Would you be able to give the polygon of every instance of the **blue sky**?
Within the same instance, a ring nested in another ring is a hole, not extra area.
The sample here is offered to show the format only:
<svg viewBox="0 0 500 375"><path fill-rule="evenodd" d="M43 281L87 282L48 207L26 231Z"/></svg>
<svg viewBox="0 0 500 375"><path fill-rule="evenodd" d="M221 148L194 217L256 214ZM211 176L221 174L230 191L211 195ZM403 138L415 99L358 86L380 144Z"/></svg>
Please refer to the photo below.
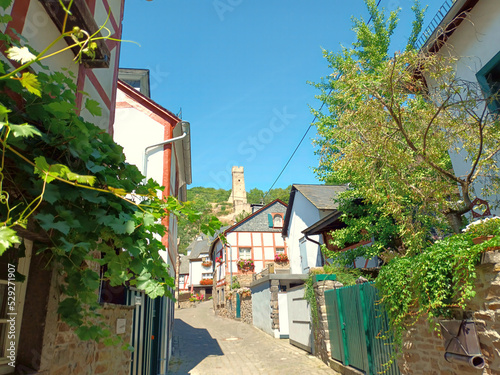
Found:
<svg viewBox="0 0 500 375"><path fill-rule="evenodd" d="M120 67L125 68L150 68L151 94L153 100L176 114L182 109L182 119L191 122L192 163L193 183L189 187L200 186L231 189L230 169L233 165L244 166L247 191L255 187L265 191L270 188L313 120L309 105L318 108L322 104L313 97L319 92L307 82L316 82L330 73L321 48L336 51L343 45L348 46L353 42L351 16L369 18L362 0L157 0L149 2L142 0L126 0L125 5L123 40L134 40L141 45L122 43ZM311 140L317 135L313 127L283 174L274 187L285 187L293 183L319 183L313 171L319 162ZM411 29L411 0L381 0L380 6L388 10L402 7L400 25L393 40L392 50L402 49ZM425 27L435 14L444 0L421 0L422 4L428 4Z"/></svg>

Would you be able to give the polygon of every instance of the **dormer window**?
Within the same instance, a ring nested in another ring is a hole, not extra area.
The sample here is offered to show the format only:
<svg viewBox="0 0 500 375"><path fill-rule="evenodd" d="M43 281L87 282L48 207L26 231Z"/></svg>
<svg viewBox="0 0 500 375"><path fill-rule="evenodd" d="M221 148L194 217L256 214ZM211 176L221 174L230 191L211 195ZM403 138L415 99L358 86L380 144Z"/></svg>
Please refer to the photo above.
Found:
<svg viewBox="0 0 500 375"><path fill-rule="evenodd" d="M283 214L279 213L271 213L273 214L268 214L269 227L272 228L282 228L283 226Z"/></svg>

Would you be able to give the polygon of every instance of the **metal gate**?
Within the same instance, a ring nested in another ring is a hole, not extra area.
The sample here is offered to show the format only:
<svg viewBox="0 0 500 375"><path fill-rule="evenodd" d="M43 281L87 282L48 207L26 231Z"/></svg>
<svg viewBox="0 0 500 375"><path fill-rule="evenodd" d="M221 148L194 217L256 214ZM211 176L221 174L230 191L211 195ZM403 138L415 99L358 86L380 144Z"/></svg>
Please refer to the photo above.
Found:
<svg viewBox="0 0 500 375"><path fill-rule="evenodd" d="M399 369L394 362L386 366L392 355L392 340L388 337L388 323L386 313L378 303L378 292L371 282L358 285L325 291L325 298L332 353L332 358L337 360L348 366L351 366L363 371L367 374L375 374L382 372L392 375L400 375Z"/></svg>
<svg viewBox="0 0 500 375"><path fill-rule="evenodd" d="M134 349L131 355L131 362L130 375L149 375L152 344L150 339L153 329L152 325L153 319L152 320L153 315L152 300L147 297L144 292L130 289L127 297L129 305L135 305L133 317L131 341L131 345Z"/></svg>
<svg viewBox="0 0 500 375"><path fill-rule="evenodd" d="M311 330L311 317L309 304L304 297L305 286L304 285L288 289L287 293L288 305L289 338L290 343L302 349L312 353L313 343L313 336Z"/></svg>
<svg viewBox="0 0 500 375"><path fill-rule="evenodd" d="M173 301L167 297L158 297L154 299L149 298L144 292L133 289L129 289L127 297L127 304L135 307L133 315L131 343L134 349L131 355L130 375L163 375L167 373L168 363L171 354L172 332L173 325L174 305Z"/></svg>

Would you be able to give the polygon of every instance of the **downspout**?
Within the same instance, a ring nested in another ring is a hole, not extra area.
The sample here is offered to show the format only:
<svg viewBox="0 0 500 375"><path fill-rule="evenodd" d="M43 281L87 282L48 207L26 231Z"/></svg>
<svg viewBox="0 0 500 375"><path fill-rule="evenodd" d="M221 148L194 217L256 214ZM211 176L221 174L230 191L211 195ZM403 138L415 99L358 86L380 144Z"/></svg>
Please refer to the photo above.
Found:
<svg viewBox="0 0 500 375"><path fill-rule="evenodd" d="M182 128L183 134L180 136L166 140L162 142L148 146L144 149L143 160L143 173L145 177L146 181L147 181L147 173L148 155L148 151L149 149L161 146L175 142L184 139L190 132L190 123L185 121L180 121L177 125L180 123Z"/></svg>
<svg viewBox="0 0 500 375"><path fill-rule="evenodd" d="M232 248L230 244L229 243L225 245L229 247L229 256L230 264L229 262L230 276L230 290L232 290L233 271L232 268Z"/></svg>

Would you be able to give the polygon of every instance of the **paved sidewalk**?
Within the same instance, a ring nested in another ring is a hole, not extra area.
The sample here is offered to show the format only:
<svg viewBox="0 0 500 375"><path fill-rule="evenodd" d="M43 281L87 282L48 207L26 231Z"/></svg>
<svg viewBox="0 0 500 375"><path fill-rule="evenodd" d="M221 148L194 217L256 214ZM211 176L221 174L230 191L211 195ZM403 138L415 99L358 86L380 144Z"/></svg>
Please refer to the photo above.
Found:
<svg viewBox="0 0 500 375"><path fill-rule="evenodd" d="M251 325L233 320L215 316L212 306L212 300L199 304L196 308L182 309L176 310L173 334L173 351L168 374L216 375L233 374L245 375L249 374L284 375L323 374L335 375L338 374L317 358L289 344L287 340L275 339Z"/></svg>

